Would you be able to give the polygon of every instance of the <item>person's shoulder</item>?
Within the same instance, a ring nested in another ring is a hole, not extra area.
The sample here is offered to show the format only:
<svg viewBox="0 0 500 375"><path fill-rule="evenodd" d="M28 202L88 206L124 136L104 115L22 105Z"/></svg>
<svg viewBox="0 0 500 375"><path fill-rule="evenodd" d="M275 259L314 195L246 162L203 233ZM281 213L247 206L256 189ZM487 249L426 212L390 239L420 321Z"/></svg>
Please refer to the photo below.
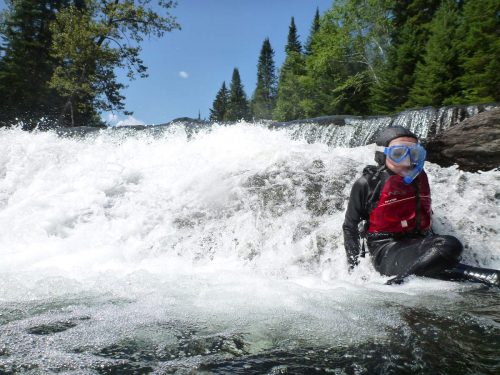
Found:
<svg viewBox="0 0 500 375"><path fill-rule="evenodd" d="M385 169L379 166L371 165L367 165L363 170L362 175L355 181L354 185L359 189L369 190L373 190L380 180L384 180L387 178Z"/></svg>
<svg viewBox="0 0 500 375"><path fill-rule="evenodd" d="M367 165L363 170L362 174L354 183L353 187L360 188L367 188L369 185L371 180L372 180L376 177L378 169L376 166L372 165Z"/></svg>
<svg viewBox="0 0 500 375"><path fill-rule="evenodd" d="M367 177L372 177L376 175L378 171L378 167L374 165L368 165L363 169L362 176Z"/></svg>

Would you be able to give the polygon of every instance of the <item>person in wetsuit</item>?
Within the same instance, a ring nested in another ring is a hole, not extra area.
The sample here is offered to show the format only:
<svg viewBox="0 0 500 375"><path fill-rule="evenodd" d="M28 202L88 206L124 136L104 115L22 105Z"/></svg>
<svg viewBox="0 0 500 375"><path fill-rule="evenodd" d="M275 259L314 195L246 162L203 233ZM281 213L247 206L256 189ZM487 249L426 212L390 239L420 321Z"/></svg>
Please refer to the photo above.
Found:
<svg viewBox="0 0 500 375"><path fill-rule="evenodd" d="M361 233L365 237L372 262L376 270L385 276L394 276L387 283L402 283L407 276L414 275L453 280L470 280L482 282L486 284L500 286L500 271L473 267L459 263L463 247L460 241L452 236L434 234L431 227L432 220L431 197L427 176L423 168L427 152L419 143L416 135L404 127L396 126L383 129L376 138L377 151L374 156L378 166L368 166L364 169L363 175L353 184L343 226L344 244L350 269L354 268L358 263L361 250L360 243L360 223L364 224Z"/></svg>

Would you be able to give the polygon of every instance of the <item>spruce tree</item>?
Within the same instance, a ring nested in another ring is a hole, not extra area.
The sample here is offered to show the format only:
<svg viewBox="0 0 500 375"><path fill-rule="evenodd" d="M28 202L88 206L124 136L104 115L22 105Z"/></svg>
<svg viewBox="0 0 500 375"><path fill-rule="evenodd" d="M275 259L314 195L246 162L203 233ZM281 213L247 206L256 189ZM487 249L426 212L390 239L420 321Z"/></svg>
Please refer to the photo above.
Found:
<svg viewBox="0 0 500 375"><path fill-rule="evenodd" d="M210 121L224 121L226 115L228 103L228 99L229 93L226 87L225 80L217 93L216 97L210 110Z"/></svg>
<svg viewBox="0 0 500 375"><path fill-rule="evenodd" d="M273 112L273 119L280 121L287 121L302 118L304 117L304 112L301 107L301 103L304 98L305 93L303 89L302 80L305 74L305 59L301 52L303 47L298 39L297 31L294 20L292 16L288 34L287 43L285 50L287 55L280 72L278 84L278 93L276 106Z"/></svg>
<svg viewBox="0 0 500 375"><path fill-rule="evenodd" d="M306 43L305 48L305 55L307 56L311 54L312 50L312 45L313 39L316 33L319 31L320 27L320 19L319 8L317 8L316 11L311 27L309 36Z"/></svg>
<svg viewBox="0 0 500 375"><path fill-rule="evenodd" d="M458 79L460 75L459 59L460 55L455 38L456 32L460 19L460 15L455 0L445 0L437 11L429 26L430 36L427 44L423 62L418 62L415 72L415 82L409 93L409 98L408 102L410 106L438 106L455 103L460 93L460 88Z"/></svg>
<svg viewBox="0 0 500 375"><path fill-rule="evenodd" d="M301 53L302 49L297 32L297 29L295 24L294 17L291 17L291 22L289 27L288 40L285 50L287 53L294 52Z"/></svg>
<svg viewBox="0 0 500 375"><path fill-rule="evenodd" d="M277 80L275 71L274 56L274 52L268 38L266 38L263 43L260 53L257 69L257 85L251 103L253 116L257 119L271 119L276 102L277 90Z"/></svg>
<svg viewBox="0 0 500 375"><path fill-rule="evenodd" d="M234 68L230 85L229 93L229 97L226 115L224 120L231 121L237 121L242 119L249 120L250 115L247 98L243 87L238 69Z"/></svg>
<svg viewBox="0 0 500 375"><path fill-rule="evenodd" d="M458 30L460 55L460 64L463 71L460 81L462 89L461 100L465 103L470 103L500 101L500 2L496 0L487 0L481 1L467 0L464 5L462 22Z"/></svg>

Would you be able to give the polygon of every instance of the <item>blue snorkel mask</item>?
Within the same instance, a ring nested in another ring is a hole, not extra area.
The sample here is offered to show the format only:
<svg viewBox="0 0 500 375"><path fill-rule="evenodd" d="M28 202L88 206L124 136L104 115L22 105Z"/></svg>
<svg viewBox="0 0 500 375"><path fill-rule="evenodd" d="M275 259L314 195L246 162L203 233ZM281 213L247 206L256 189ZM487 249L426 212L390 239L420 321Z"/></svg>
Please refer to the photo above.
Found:
<svg viewBox="0 0 500 375"><path fill-rule="evenodd" d="M403 177L404 184L411 184L414 179L418 176L423 169L426 157L426 150L419 144L400 144L387 147L377 146L376 150L382 152L394 163L400 165L405 165L413 168Z"/></svg>

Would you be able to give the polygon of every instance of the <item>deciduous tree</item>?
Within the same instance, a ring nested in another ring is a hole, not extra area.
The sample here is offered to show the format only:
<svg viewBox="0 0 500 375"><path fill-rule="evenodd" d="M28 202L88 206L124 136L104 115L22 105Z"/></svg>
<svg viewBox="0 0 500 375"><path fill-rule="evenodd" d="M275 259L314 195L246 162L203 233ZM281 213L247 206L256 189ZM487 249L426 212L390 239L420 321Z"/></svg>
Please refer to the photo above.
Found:
<svg viewBox="0 0 500 375"><path fill-rule="evenodd" d="M115 68L124 68L128 70L128 77L132 80L135 76L146 77L147 68L140 57L141 48L140 43L144 37L154 36L161 37L164 33L180 27L168 10L175 6L174 1L159 1L154 8L150 0L129 1L125 0L87 0L82 2L84 6L71 6L60 11L51 27L53 38L51 55L59 62L50 82L50 87L56 90L65 100L60 113L60 122L75 124L76 115L80 116L82 122L95 120L99 111L123 110L124 104L120 90L126 86L116 80ZM165 11L163 15L159 13L158 9Z"/></svg>

